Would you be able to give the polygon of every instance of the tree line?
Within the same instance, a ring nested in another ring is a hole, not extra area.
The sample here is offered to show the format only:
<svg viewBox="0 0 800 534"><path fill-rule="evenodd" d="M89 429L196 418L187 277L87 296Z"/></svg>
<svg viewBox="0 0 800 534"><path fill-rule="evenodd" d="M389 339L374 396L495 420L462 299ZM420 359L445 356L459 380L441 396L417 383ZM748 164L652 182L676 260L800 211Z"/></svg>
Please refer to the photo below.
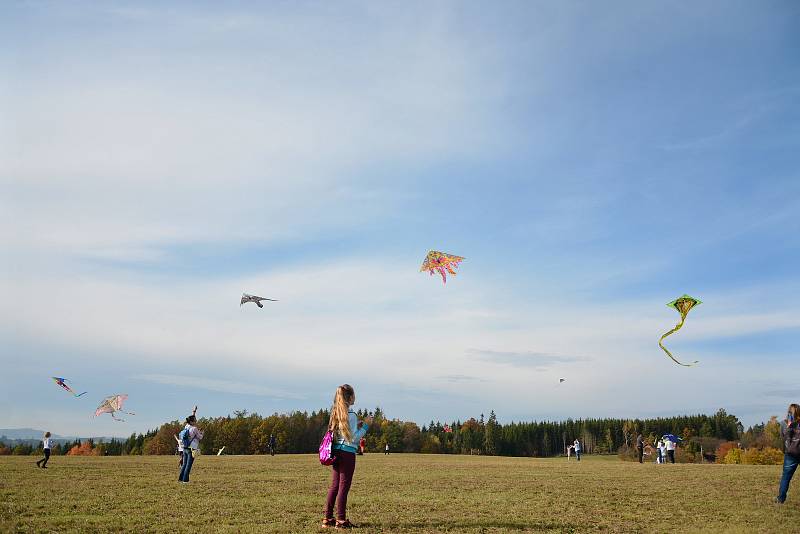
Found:
<svg viewBox="0 0 800 534"><path fill-rule="evenodd" d="M493 410L488 416L448 422L433 421L421 427L417 423L389 418L379 407L372 411L362 410L358 412L359 417L374 416L374 422L366 434L366 451L382 452L387 444L392 452L548 457L562 455L567 447L577 439L581 442L584 453L614 454L621 450L630 450L640 432L651 444L666 432L685 438L687 446L712 451L722 442L735 441L751 436L754 441L766 431L773 431L772 424L756 425L745 432L737 417L721 409L713 415L689 415L650 419L617 419L613 418L499 423ZM198 426L205 433L200 445L202 454L214 454L224 446L226 454L267 454L270 435L277 437L277 453L315 453L328 425L329 411L324 409L310 413L301 411L263 416L242 410L227 416L199 419ZM55 444L52 454L135 455L159 455L172 454L177 450L175 436L184 424L173 420L143 434L134 434L127 438L95 443L87 439ZM31 454L41 451L41 444L0 445L0 454Z"/></svg>

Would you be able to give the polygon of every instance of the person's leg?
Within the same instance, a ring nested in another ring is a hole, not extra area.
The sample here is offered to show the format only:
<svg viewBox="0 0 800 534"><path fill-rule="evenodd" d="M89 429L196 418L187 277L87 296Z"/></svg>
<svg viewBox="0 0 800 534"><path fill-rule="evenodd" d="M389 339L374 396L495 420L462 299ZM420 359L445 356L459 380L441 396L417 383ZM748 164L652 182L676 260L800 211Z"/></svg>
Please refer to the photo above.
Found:
<svg viewBox="0 0 800 534"><path fill-rule="evenodd" d="M786 499L789 485L795 471L796 471L798 464L798 458L793 457L785 453L784 457L783 470L779 488L779 494L777 500L778 502L783 503Z"/></svg>
<svg viewBox="0 0 800 534"><path fill-rule="evenodd" d="M640 464L643 463L643 448L639 448L637 449L638 455L638 460Z"/></svg>
<svg viewBox="0 0 800 534"><path fill-rule="evenodd" d="M46 468L47 467L47 463L49 460L50 455L51 451L50 449L44 449L44 457L45 455L41 468Z"/></svg>
<svg viewBox="0 0 800 534"><path fill-rule="evenodd" d="M188 482L189 472L191 467L192 457L190 449L186 450L186 448L183 453L181 470L179 476L179 481L184 482Z"/></svg>
<svg viewBox="0 0 800 534"><path fill-rule="evenodd" d="M670 463L674 464L675 462L675 451L673 450L668 450L668 455L670 462Z"/></svg>
<svg viewBox="0 0 800 534"><path fill-rule="evenodd" d="M337 457L337 459L332 466L332 477L326 500L325 513L325 519L333 519L334 514L333 513L340 483L340 463Z"/></svg>
<svg viewBox="0 0 800 534"><path fill-rule="evenodd" d="M191 448L185 460L185 463L189 462L188 463L185 473L184 481L188 483L189 481L190 473L193 466L194 455L193 452L194 452Z"/></svg>
<svg viewBox="0 0 800 534"><path fill-rule="evenodd" d="M343 522L346 518L346 508L348 495L351 485L356 462L356 455L353 453L341 453L338 460L341 464L340 469L339 487L337 499L337 519Z"/></svg>

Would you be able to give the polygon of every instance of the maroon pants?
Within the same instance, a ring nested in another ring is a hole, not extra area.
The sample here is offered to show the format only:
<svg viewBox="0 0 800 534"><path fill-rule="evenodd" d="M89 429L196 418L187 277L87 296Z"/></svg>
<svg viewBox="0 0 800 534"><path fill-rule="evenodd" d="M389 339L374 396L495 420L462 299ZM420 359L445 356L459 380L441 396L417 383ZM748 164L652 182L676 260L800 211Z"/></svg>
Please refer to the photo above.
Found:
<svg viewBox="0 0 800 534"><path fill-rule="evenodd" d="M356 457L355 453L336 450L336 460L333 466L333 472L331 485L328 491L325 513L325 518L333 518L334 502L336 505L338 520L346 520L346 508L348 493L352 482L353 474L355 469Z"/></svg>

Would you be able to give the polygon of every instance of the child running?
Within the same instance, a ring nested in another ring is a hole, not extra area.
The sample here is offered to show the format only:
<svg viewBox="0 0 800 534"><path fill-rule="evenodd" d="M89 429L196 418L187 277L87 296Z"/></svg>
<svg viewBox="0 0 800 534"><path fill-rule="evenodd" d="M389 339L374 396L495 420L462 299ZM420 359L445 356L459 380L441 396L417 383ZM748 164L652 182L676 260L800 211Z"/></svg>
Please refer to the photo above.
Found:
<svg viewBox="0 0 800 534"><path fill-rule="evenodd" d="M355 394L352 386L345 384L338 387L336 391L328 428L333 433L334 441L332 448L335 456L331 485L328 491L324 518L322 522L322 528L332 527L346 529L355 527L346 517L346 507L348 494L352 481L356 459L356 453L360 440L366 433L373 420L371 416L366 418L363 422L359 422L355 413L350 408L355 402ZM337 510L337 519L333 520L334 503Z"/></svg>
<svg viewBox="0 0 800 534"><path fill-rule="evenodd" d="M47 463L49 459L51 452L51 447L50 440L51 434L49 431L45 433L42 441L43 445L44 458L43 458L36 462L37 466L41 468L47 468Z"/></svg>

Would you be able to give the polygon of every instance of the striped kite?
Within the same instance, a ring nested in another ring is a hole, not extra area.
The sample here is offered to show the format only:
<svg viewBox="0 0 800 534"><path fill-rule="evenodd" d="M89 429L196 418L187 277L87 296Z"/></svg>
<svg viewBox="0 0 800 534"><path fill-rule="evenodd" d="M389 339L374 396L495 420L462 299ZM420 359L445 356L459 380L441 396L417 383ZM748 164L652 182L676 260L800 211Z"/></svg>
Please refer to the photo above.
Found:
<svg viewBox="0 0 800 534"><path fill-rule="evenodd" d="M85 394L87 392L83 392L79 394L74 391L70 386L65 383L69 381L65 378L61 377L51 377L53 381L63 389L71 394L76 397L79 397Z"/></svg>
<svg viewBox="0 0 800 534"><path fill-rule="evenodd" d="M677 331L683 326L685 319L689 311L701 303L701 301L685 294L684 295L669 303L666 305L677 310L681 316L680 322L673 328L661 336L659 341L659 345L669 357L676 363L680 365L690 367L700 362L695 361L690 364L684 364L675 359L668 349L662 343L665 338Z"/></svg>

